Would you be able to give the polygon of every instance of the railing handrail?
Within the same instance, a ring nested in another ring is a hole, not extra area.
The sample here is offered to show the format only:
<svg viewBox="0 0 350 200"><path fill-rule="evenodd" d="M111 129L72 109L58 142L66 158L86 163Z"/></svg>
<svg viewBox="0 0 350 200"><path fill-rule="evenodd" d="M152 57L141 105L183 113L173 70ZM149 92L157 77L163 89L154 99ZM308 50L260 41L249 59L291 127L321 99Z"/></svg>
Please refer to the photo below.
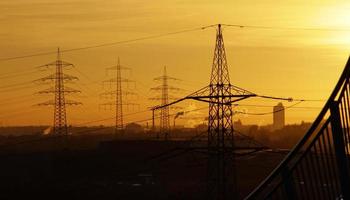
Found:
<svg viewBox="0 0 350 200"><path fill-rule="evenodd" d="M294 157L304 145L314 132L320 124L329 109L331 104L335 99L340 91L347 77L348 78L350 74L350 57L349 57L346 64L344 69L336 85L329 98L322 109L312 125L306 133L303 138L301 138L299 142L297 144L287 155L277 167L270 173L268 177L259 184L259 186L254 189L245 199L245 200L254 199L255 196L260 192L261 192L265 185L269 183L284 169L291 159L295 158Z"/></svg>

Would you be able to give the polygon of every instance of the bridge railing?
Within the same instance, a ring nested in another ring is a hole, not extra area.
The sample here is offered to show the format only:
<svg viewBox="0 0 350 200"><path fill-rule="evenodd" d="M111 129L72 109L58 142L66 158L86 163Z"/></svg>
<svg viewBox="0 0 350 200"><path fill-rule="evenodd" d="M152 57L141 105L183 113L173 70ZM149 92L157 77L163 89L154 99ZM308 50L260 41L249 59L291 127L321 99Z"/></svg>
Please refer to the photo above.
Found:
<svg viewBox="0 0 350 200"><path fill-rule="evenodd" d="M350 199L350 179L349 175L350 137L350 86L349 82L350 76L350 57L338 82L326 104L306 134L272 173L252 192L246 198L246 200L273 199L285 199L289 200L294 199Z"/></svg>

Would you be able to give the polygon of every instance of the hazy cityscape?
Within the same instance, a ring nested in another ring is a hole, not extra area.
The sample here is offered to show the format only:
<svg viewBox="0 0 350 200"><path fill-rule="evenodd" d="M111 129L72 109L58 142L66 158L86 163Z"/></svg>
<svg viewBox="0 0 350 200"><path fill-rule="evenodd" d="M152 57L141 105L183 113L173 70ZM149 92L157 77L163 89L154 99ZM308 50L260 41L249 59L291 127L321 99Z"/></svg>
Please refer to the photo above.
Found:
<svg viewBox="0 0 350 200"><path fill-rule="evenodd" d="M68 0L57 1L41 0L2 0L0 4L0 142L0 199L149 199L188 200L203 199L214 200L321 199L346 200L350 198L350 59L349 55L350 5L349 1L251 1L190 1L154 0L147 2L135 0L126 1Z"/></svg>

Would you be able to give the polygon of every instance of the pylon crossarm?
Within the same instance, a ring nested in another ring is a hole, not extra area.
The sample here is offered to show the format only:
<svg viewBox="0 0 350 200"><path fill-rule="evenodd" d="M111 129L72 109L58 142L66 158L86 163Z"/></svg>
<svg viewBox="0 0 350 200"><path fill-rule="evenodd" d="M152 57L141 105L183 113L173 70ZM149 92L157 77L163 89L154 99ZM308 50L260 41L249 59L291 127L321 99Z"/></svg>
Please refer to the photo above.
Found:
<svg viewBox="0 0 350 200"><path fill-rule="evenodd" d="M57 63L59 62L59 64L63 67L67 68L68 67L74 67L74 64L69 63L61 60L59 61L58 60L47 64L38 66L37 68L45 68L56 67Z"/></svg>
<svg viewBox="0 0 350 200"><path fill-rule="evenodd" d="M81 93L81 91L79 90L77 90L73 88L68 87L64 87L64 88L63 92L66 93Z"/></svg>
<svg viewBox="0 0 350 200"><path fill-rule="evenodd" d="M117 82L117 81L129 83L129 82L132 83L130 82L134 83L136 81L124 78L120 78L120 80L119 80L116 78L110 78L112 79L104 80L103 83L108 83Z"/></svg>
<svg viewBox="0 0 350 200"><path fill-rule="evenodd" d="M55 93L55 89L56 88L52 87L50 88L36 92L35 94L44 94L51 93Z"/></svg>
<svg viewBox="0 0 350 200"><path fill-rule="evenodd" d="M191 97L200 96L209 95L210 93L210 86L206 86L200 89L195 92L194 92L189 95L188 94L188 98L190 95Z"/></svg>
<svg viewBox="0 0 350 200"><path fill-rule="evenodd" d="M66 100L65 103L65 105L71 106L74 105L83 105L81 104L83 103L72 100Z"/></svg>
<svg viewBox="0 0 350 200"><path fill-rule="evenodd" d="M252 94L254 95L233 95L215 96L187 96L183 98L177 100L167 104L163 105L156 106L151 108L151 110L155 110L163 108L183 101L189 99L191 99L208 103L219 104L229 105L235 102L243 100L250 97L254 97L258 95ZM217 98L237 98L238 96L239 98L232 101L227 102L223 103L208 100L206 99Z"/></svg>
<svg viewBox="0 0 350 200"><path fill-rule="evenodd" d="M113 66L108 67L106 68L107 72L109 70L117 70L117 67L119 66L115 65ZM120 66L120 69L123 70L131 70L131 68L123 66Z"/></svg>
<svg viewBox="0 0 350 200"><path fill-rule="evenodd" d="M164 79L173 80L181 80L170 76L165 75L167 76L160 76L153 79L153 80L158 81L160 81Z"/></svg>
<svg viewBox="0 0 350 200"><path fill-rule="evenodd" d="M49 81L51 82L59 78L57 77L56 74L51 74L51 75L38 79L37 79L32 82L36 83L40 83L49 82ZM64 81L68 80L69 81L78 80L78 78L77 77L66 74L62 74L62 78L61 76L60 79L64 80Z"/></svg>
<svg viewBox="0 0 350 200"><path fill-rule="evenodd" d="M167 87L168 90L177 91L182 91L180 90L182 89L171 86L168 85L168 89ZM163 88L162 84L161 86L159 86L151 88L149 89L152 90L161 91Z"/></svg>
<svg viewBox="0 0 350 200"><path fill-rule="evenodd" d="M187 99L193 99L193 97L200 96L200 94L209 94L210 88L209 86L206 86L201 89L183 98L181 98L179 99L164 105L160 105L152 107L151 110L155 110L159 109L175 104L183 101ZM202 101L206 102L208 101L204 100Z"/></svg>
<svg viewBox="0 0 350 200"><path fill-rule="evenodd" d="M248 95L254 95L256 94L247 90L234 85L231 85L230 83L229 87L231 90L231 94L232 92L233 91L239 94Z"/></svg>
<svg viewBox="0 0 350 200"><path fill-rule="evenodd" d="M79 78L71 75L65 74L63 73L62 75L62 79L65 80L71 81L74 80L79 80Z"/></svg>
<svg viewBox="0 0 350 200"><path fill-rule="evenodd" d="M51 74L51 75L38 79L34 80L33 83L41 83L39 84L50 81L51 82L55 80L56 78L56 74Z"/></svg>
<svg viewBox="0 0 350 200"><path fill-rule="evenodd" d="M98 105L103 106L111 106L109 107L115 106L115 102L114 101L112 102L108 102L100 104ZM123 106L137 106L140 104L134 103L123 103L122 107Z"/></svg>
<svg viewBox="0 0 350 200"><path fill-rule="evenodd" d="M251 97L256 97L256 95L251 95L253 96L246 95L248 96L242 97L238 99L232 100L234 101L227 102L227 104L232 104L232 103L240 101Z"/></svg>
<svg viewBox="0 0 350 200"><path fill-rule="evenodd" d="M222 103L208 100L200 98L196 98L198 97L194 98L187 98L189 99L193 99L194 100L203 102L207 103L216 104L225 105L229 105L233 102L230 102Z"/></svg>
<svg viewBox="0 0 350 200"><path fill-rule="evenodd" d="M258 96L254 94L250 95L237 95L231 94L233 95L216 95L200 96L187 96L186 98L197 100L198 99L214 99L218 98L216 99L223 98L245 98L254 97Z"/></svg>
<svg viewBox="0 0 350 200"><path fill-rule="evenodd" d="M117 93L117 92L113 90L114 91L110 91L106 92L100 94L100 98L105 97L111 97L116 95ZM129 91L122 91L122 94L125 95L133 95L137 96L137 93Z"/></svg>
<svg viewBox="0 0 350 200"><path fill-rule="evenodd" d="M55 101L54 100L50 100L48 101L36 104L33 106L53 106L55 105ZM66 100L65 103L65 105L71 106L74 105L82 105L82 103L80 102L75 101L71 100Z"/></svg>
<svg viewBox="0 0 350 200"><path fill-rule="evenodd" d="M48 101L36 104L33 106L50 106L55 105L55 101L51 100Z"/></svg>
<svg viewBox="0 0 350 200"><path fill-rule="evenodd" d="M58 91L53 87L52 87L44 90L42 90L36 93L37 94L45 94L54 93ZM68 93L82 93L80 92L82 91L78 90L72 88L66 87L62 90L61 91L61 92Z"/></svg>
<svg viewBox="0 0 350 200"><path fill-rule="evenodd" d="M162 100L162 98L160 97L152 97L147 99L151 100ZM178 98L173 97L169 97L168 100L174 100L174 101L178 99Z"/></svg>

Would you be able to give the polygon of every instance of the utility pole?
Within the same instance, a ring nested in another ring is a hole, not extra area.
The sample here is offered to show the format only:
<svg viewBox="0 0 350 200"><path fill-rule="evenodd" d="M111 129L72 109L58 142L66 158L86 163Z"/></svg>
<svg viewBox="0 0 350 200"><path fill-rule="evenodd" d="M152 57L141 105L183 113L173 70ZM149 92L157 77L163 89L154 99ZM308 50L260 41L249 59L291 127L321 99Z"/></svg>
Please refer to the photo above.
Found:
<svg viewBox="0 0 350 200"><path fill-rule="evenodd" d="M135 81L129 80L131 79L122 78L122 70L131 70L131 69L127 67L121 66L119 56L118 58L117 65L106 68L108 75L108 71L116 71L115 78L114 78L106 80L102 83L109 83L109 84L111 88L112 83L115 83L115 90L108 91L101 94L100 93L100 97L108 98L115 97L115 101L103 103L102 106L108 106L111 108L113 105L115 108L115 134L122 134L124 131L123 108L123 106L134 106L138 105L138 104L130 102L123 102L124 96L125 98L129 95L136 95L136 93L126 90L124 91L122 84L123 83L127 83L127 85L130 83L134 83L135 85Z"/></svg>
<svg viewBox="0 0 350 200"><path fill-rule="evenodd" d="M54 82L54 87L43 90L38 92L38 94L45 94L54 93L54 100L52 100L37 104L37 105L42 106L54 105L53 128L53 133L57 135L68 135L66 109L66 105L79 105L82 103L80 102L65 99L65 94L72 93L80 93L80 91L75 89L64 86L65 81L75 81L79 78L64 73L63 70L65 68L69 68L74 67L74 65L63 61L61 59L60 49L58 47L57 54L57 60L51 63L41 66L46 68L55 67L55 73L46 77L39 79L35 80L36 83L41 83Z"/></svg>

